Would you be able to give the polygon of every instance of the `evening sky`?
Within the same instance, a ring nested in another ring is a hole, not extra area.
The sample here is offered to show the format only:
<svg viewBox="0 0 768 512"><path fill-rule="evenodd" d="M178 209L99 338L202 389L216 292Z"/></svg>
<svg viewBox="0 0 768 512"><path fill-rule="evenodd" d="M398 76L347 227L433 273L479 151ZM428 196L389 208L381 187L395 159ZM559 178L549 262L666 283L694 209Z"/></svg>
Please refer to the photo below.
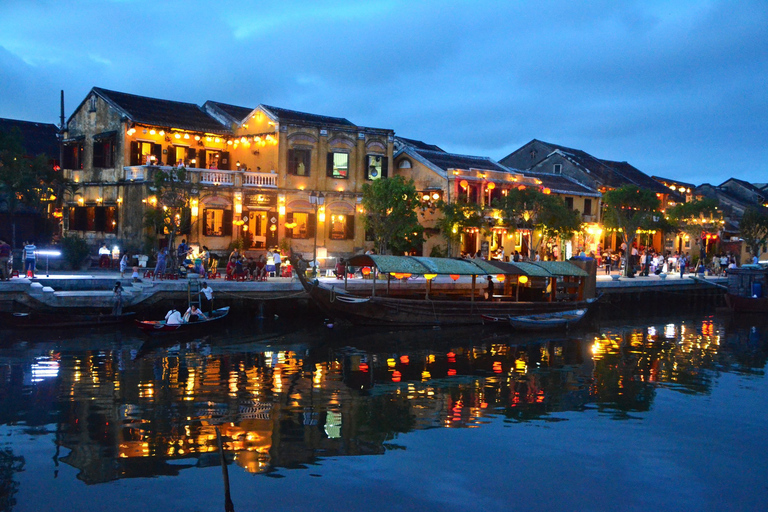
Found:
<svg viewBox="0 0 768 512"><path fill-rule="evenodd" d="M250 107L263 104L348 119L361 126L395 129L396 134L436 144L451 152L502 158L533 138L584 150L598 158L627 161L646 173L696 183L719 183L732 176L754 182L768 182L768 3L764 0L714 1L704 0L644 1L426 1L406 0L257 2L222 0L216 2L141 0L20 1L0 0L0 117L58 123L60 89L65 91L67 117L93 86L147 96L197 103L210 100Z"/></svg>

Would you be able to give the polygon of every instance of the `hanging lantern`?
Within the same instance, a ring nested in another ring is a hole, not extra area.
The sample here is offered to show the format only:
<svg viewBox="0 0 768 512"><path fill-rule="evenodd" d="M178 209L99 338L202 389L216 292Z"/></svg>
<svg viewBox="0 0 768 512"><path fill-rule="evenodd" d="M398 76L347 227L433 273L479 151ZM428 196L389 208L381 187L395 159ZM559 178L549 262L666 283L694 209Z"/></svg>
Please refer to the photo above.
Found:
<svg viewBox="0 0 768 512"><path fill-rule="evenodd" d="M424 274L425 279L429 281L430 280L434 279L437 275L438 274Z"/></svg>
<svg viewBox="0 0 768 512"><path fill-rule="evenodd" d="M522 284L526 284L528 281L528 277L524 275L520 275L518 278L518 283Z"/></svg>
<svg viewBox="0 0 768 512"><path fill-rule="evenodd" d="M457 281L458 280L460 276L456 274L451 274L450 277L453 281Z"/></svg>
<svg viewBox="0 0 768 512"><path fill-rule="evenodd" d="M548 188L544 188L542 191L543 193L547 195L551 194L551 190Z"/></svg>
<svg viewBox="0 0 768 512"><path fill-rule="evenodd" d="M496 277L499 282L504 282L506 277L504 274L498 274Z"/></svg>
<svg viewBox="0 0 768 512"><path fill-rule="evenodd" d="M526 189L526 186L524 185L520 185L519 187L518 185L518 190L522 190L521 191Z"/></svg>
<svg viewBox="0 0 768 512"><path fill-rule="evenodd" d="M366 276L370 275L371 271L370 267L363 267L361 271L364 276Z"/></svg>
<svg viewBox="0 0 768 512"><path fill-rule="evenodd" d="M491 182L487 184L487 188L488 190L492 190L495 189L496 186L495 183Z"/></svg>
<svg viewBox="0 0 768 512"><path fill-rule="evenodd" d="M468 181L466 180L461 180L460 182L460 186L465 189L468 187Z"/></svg>

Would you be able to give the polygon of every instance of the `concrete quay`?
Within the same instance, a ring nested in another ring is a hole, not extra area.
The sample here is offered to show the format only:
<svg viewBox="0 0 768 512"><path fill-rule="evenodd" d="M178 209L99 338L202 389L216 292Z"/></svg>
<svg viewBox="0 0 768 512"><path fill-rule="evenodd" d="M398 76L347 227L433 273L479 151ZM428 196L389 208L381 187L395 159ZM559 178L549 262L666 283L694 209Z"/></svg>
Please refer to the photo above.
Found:
<svg viewBox="0 0 768 512"><path fill-rule="evenodd" d="M123 297L124 309L139 311L172 304L178 306L188 300L187 279L155 281L144 279L136 283L114 271L94 271L90 272L56 272L49 275L39 274L34 278L19 277L0 283L0 312L11 312L20 310L89 312L111 308L114 300L112 290L116 281L120 281L124 287ZM664 296L690 301L694 297L707 296L706 302L716 303L717 297L722 297L727 279L713 276L693 279L691 273L682 278L677 274L669 274L664 278L655 275L631 278L620 277L615 273L608 276L599 271L595 279L598 292L630 306L637 300L641 303L649 296L657 301ZM215 303L244 309L261 308L265 302L278 300L305 301L309 299L296 278L270 278L264 282L239 282L216 279L207 281L213 290ZM464 276L454 283L448 276L441 276L432 281L432 289L467 289L472 279ZM423 278L405 281L393 281L389 284L393 288L424 288ZM373 282L369 279L355 278L348 281L348 288L370 288ZM320 280L343 288L343 281L321 276ZM377 281L377 291L385 292L386 282ZM478 279L477 288L484 288L484 280Z"/></svg>

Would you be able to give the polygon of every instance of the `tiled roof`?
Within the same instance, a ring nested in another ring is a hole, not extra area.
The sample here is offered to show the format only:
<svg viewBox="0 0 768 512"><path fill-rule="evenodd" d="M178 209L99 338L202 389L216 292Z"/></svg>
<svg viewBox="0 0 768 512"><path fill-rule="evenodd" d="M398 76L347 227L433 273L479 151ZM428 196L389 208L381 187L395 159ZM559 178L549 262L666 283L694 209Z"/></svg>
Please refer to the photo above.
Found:
<svg viewBox="0 0 768 512"><path fill-rule="evenodd" d="M449 169L478 169L502 172L510 172L507 168L501 165L487 157L480 157L447 153L443 151L419 150L414 150L419 156L429 161L434 165L445 171Z"/></svg>
<svg viewBox="0 0 768 512"><path fill-rule="evenodd" d="M270 113L281 122L294 122L307 124L326 125L332 125L355 126L352 122L344 118L332 117L300 112L266 105L261 105L261 107Z"/></svg>
<svg viewBox="0 0 768 512"><path fill-rule="evenodd" d="M750 183L736 178L730 178L718 186L721 187L730 181L734 182L745 188L747 190L759 195L764 196L765 192L761 189Z"/></svg>
<svg viewBox="0 0 768 512"><path fill-rule="evenodd" d="M444 152L441 148L435 145L425 143L422 141L397 136L395 139L401 142L405 145L412 147L418 150L426 150Z"/></svg>
<svg viewBox="0 0 768 512"><path fill-rule="evenodd" d="M550 173L541 173L526 171L522 171L524 176L534 178L540 180L542 188L548 188L553 192L560 194L568 194L595 197L599 197L603 196L600 192L581 183L565 175L557 175Z"/></svg>
<svg viewBox="0 0 768 512"><path fill-rule="evenodd" d="M208 100L205 105L210 105L218 109L231 117L231 119L237 122L241 122L254 110L253 108L237 106L213 101Z"/></svg>
<svg viewBox="0 0 768 512"><path fill-rule="evenodd" d="M657 193L667 194L670 191L660 183L642 172L627 162L617 162L606 160L600 160L630 183Z"/></svg>
<svg viewBox="0 0 768 512"><path fill-rule="evenodd" d="M158 99L118 92L95 87L93 91L109 103L121 111L131 120L138 123L154 126L191 130L203 132L221 133L228 132L227 128L206 113L198 106L194 104L175 101Z"/></svg>
<svg viewBox="0 0 768 512"><path fill-rule="evenodd" d="M58 132L58 127L53 124L24 121L8 119L0 119L0 131L5 132L11 132L15 127L19 129L22 139L22 144L28 156L36 156L44 153L49 157L55 159L59 159L59 149L57 136Z"/></svg>

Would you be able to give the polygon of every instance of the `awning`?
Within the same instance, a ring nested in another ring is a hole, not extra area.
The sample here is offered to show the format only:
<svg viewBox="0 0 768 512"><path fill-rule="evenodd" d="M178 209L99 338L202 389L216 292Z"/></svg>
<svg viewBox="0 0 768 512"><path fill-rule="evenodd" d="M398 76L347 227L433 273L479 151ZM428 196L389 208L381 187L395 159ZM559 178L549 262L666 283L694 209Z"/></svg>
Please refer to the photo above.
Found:
<svg viewBox="0 0 768 512"><path fill-rule="evenodd" d="M565 276L586 277L590 275L587 272L573 264L566 261L540 261L533 264L544 269L554 276Z"/></svg>
<svg viewBox="0 0 768 512"><path fill-rule="evenodd" d="M477 275L498 274L497 270L490 266L485 267L486 262L482 260L471 260L447 258L438 258L407 256L375 255L357 255L350 258L346 261L347 266L360 267L376 267L380 273L398 273L422 275L426 274L449 275Z"/></svg>

